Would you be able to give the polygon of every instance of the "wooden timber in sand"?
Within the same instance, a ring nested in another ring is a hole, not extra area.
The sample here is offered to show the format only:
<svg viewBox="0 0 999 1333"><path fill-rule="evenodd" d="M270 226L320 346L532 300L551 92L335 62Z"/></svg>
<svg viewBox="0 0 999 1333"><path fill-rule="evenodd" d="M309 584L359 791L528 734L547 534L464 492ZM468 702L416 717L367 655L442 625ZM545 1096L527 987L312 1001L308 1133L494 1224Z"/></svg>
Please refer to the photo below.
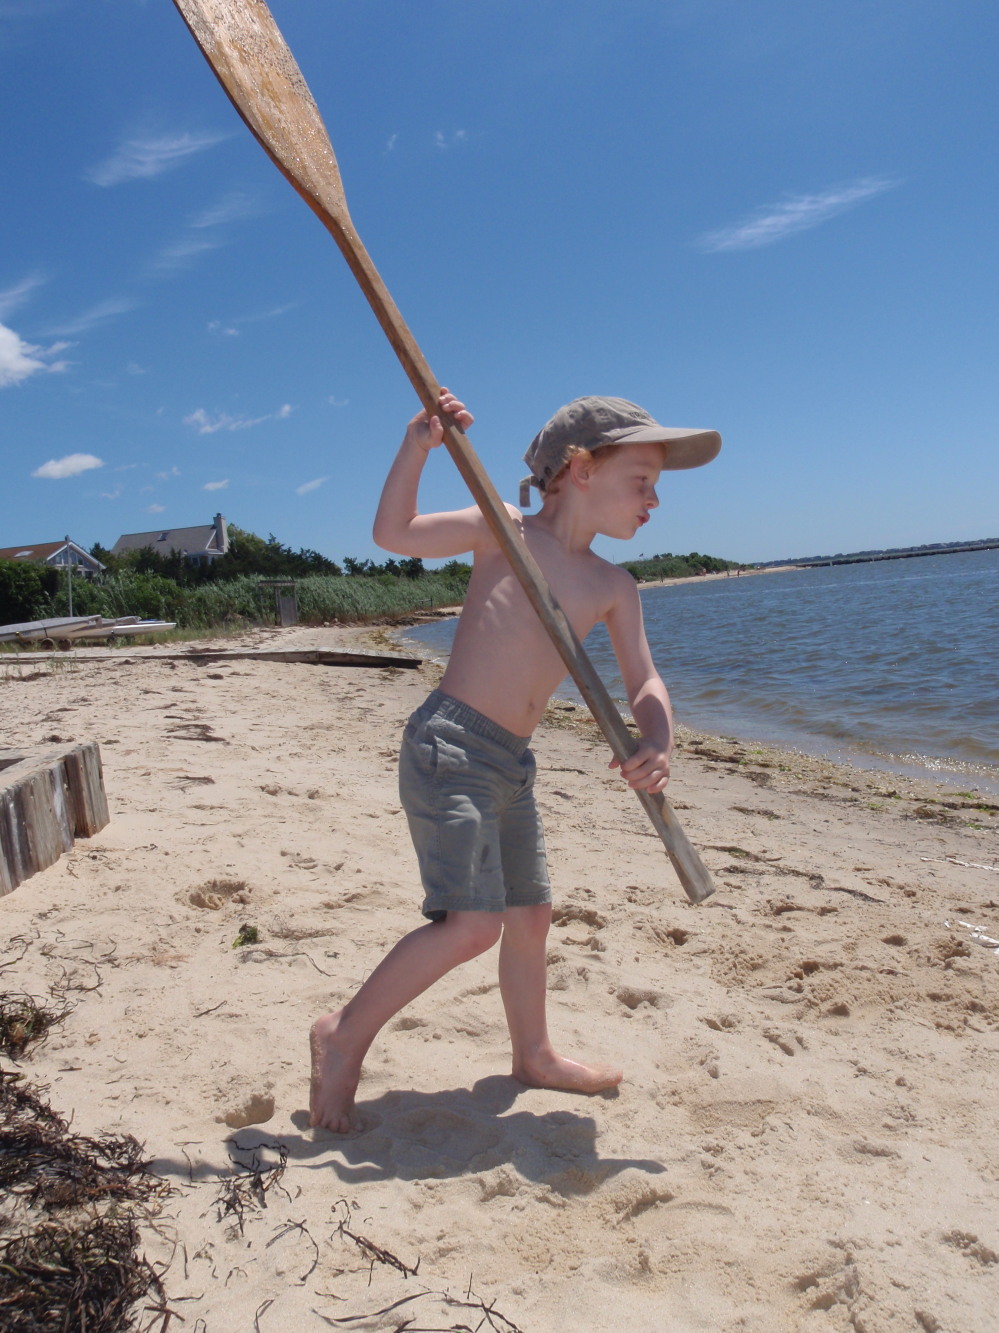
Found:
<svg viewBox="0 0 999 1333"><path fill-rule="evenodd" d="M280 662L366 668L398 668L415 669L421 665L422 659L395 655L315 649L233 650L191 649L184 651L165 651L133 652L117 649L112 651L86 650L78 654L31 652L16 656L12 654L0 656L0 664L7 662L22 662L28 664L57 660L63 662L74 660L85 662L105 661L154 663L186 661L201 665L223 662Z"/></svg>
<svg viewBox="0 0 999 1333"><path fill-rule="evenodd" d="M110 822L98 743L84 742L71 745L50 745L12 750L0 750L0 895L7 894L32 875L52 865L65 852L71 851L76 837L90 837Z"/></svg>

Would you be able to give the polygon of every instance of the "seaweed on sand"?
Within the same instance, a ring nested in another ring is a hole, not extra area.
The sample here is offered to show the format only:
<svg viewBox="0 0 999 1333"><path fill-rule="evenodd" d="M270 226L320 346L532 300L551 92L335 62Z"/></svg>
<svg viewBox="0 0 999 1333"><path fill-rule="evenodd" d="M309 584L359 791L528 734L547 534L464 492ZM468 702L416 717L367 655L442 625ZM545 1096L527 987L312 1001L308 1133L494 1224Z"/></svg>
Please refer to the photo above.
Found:
<svg viewBox="0 0 999 1333"><path fill-rule="evenodd" d="M0 1190L23 1198L30 1208L39 1206L46 1211L111 1201L149 1201L169 1193L169 1186L149 1171L141 1146L132 1135L107 1135L94 1139L70 1133L66 1122L44 1103L36 1090L22 1084L20 1075L0 1070Z"/></svg>
<svg viewBox="0 0 999 1333"><path fill-rule="evenodd" d="M139 1257L139 1235L133 1218L97 1214L75 1226L53 1221L6 1242L0 1249L0 1322L7 1333L67 1333L71 1330L85 1330L89 1333L118 1333L137 1328L131 1310L152 1292L158 1298L154 1313L169 1317L163 1306L164 1293L158 1276L145 1257Z"/></svg>
<svg viewBox="0 0 999 1333"><path fill-rule="evenodd" d="M19 1058L30 1044L44 1039L50 1029L65 1018L69 1011L65 1006L62 1010L46 1009L29 995L7 993L0 996L0 1052L15 1059Z"/></svg>
<svg viewBox="0 0 999 1333"><path fill-rule="evenodd" d="M244 1234L244 1215L247 1209L255 1205L263 1209L267 1207L267 1192L278 1187L290 1199L280 1182L287 1166L288 1152L286 1145L278 1143L276 1147L279 1161L274 1166L267 1166L262 1163L257 1152L253 1151L249 1165L233 1158L234 1165L240 1168L221 1182L215 1203L218 1210L217 1220L221 1222L229 1215L235 1216L240 1235Z"/></svg>
<svg viewBox="0 0 999 1333"><path fill-rule="evenodd" d="M145 1308L167 1324L170 1318L159 1276L141 1253L137 1221L151 1202L167 1195L171 1188L149 1170L140 1145L131 1135L108 1135L93 1139L70 1133L67 1123L19 1073L0 1069L0 1201L4 1206L0 1228L10 1234L0 1245L0 1326L8 1333L122 1333L137 1328L136 1304L152 1293L156 1303Z"/></svg>

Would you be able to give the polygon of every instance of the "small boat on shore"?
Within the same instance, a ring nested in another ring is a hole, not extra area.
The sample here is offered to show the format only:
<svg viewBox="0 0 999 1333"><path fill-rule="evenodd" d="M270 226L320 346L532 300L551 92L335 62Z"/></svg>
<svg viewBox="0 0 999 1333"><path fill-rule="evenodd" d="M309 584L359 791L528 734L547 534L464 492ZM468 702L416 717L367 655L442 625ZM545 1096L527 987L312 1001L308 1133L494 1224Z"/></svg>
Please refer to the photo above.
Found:
<svg viewBox="0 0 999 1333"><path fill-rule="evenodd" d="M46 649L57 648L68 651L76 642L88 640L109 643L120 638L168 632L176 627L176 622L127 616L110 619L98 616L58 618L0 626L0 644L8 643L27 646L37 644Z"/></svg>

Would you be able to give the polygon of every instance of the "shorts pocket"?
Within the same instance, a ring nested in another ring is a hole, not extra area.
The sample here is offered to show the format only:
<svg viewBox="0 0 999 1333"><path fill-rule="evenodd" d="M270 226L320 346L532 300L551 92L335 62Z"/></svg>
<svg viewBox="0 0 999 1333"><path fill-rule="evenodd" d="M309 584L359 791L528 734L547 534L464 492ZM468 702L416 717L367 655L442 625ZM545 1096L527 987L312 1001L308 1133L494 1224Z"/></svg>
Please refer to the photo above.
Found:
<svg viewBox="0 0 999 1333"><path fill-rule="evenodd" d="M434 753L434 775L440 777L460 773L468 768L467 757L462 749L449 743L439 735L433 735L431 739Z"/></svg>
<svg viewBox="0 0 999 1333"><path fill-rule="evenodd" d="M422 776L431 777L436 776L437 766L437 754L436 739L426 724L411 720L405 727L400 757L400 771L410 763Z"/></svg>

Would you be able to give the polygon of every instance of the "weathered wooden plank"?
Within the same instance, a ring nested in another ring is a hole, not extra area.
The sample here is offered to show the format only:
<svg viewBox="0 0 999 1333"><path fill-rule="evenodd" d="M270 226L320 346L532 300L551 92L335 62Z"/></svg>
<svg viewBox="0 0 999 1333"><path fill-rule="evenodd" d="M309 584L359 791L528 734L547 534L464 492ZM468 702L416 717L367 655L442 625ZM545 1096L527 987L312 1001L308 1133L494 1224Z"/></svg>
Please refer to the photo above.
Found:
<svg viewBox="0 0 999 1333"><path fill-rule="evenodd" d="M0 894L7 894L32 875L55 863L63 853L72 849L76 836L91 836L110 822L99 751L96 742L81 742L69 748L56 745L0 752Z"/></svg>
<svg viewBox="0 0 999 1333"><path fill-rule="evenodd" d="M191 649L181 652L163 651L137 652L115 649L111 650L88 650L78 653L51 653L31 652L16 656L0 655L0 664L19 662L30 664L57 660L64 663L69 659L84 662L167 662L186 661L201 665L222 662L248 661L289 662L317 665L356 667L391 667L414 669L420 666L423 659L385 654L363 653L317 649L285 650L201 650Z"/></svg>
<svg viewBox="0 0 999 1333"><path fill-rule="evenodd" d="M107 825L110 819L105 790L99 748L95 743L83 749L75 749L65 754L64 761L69 795L73 810L73 828L76 836L89 837Z"/></svg>

